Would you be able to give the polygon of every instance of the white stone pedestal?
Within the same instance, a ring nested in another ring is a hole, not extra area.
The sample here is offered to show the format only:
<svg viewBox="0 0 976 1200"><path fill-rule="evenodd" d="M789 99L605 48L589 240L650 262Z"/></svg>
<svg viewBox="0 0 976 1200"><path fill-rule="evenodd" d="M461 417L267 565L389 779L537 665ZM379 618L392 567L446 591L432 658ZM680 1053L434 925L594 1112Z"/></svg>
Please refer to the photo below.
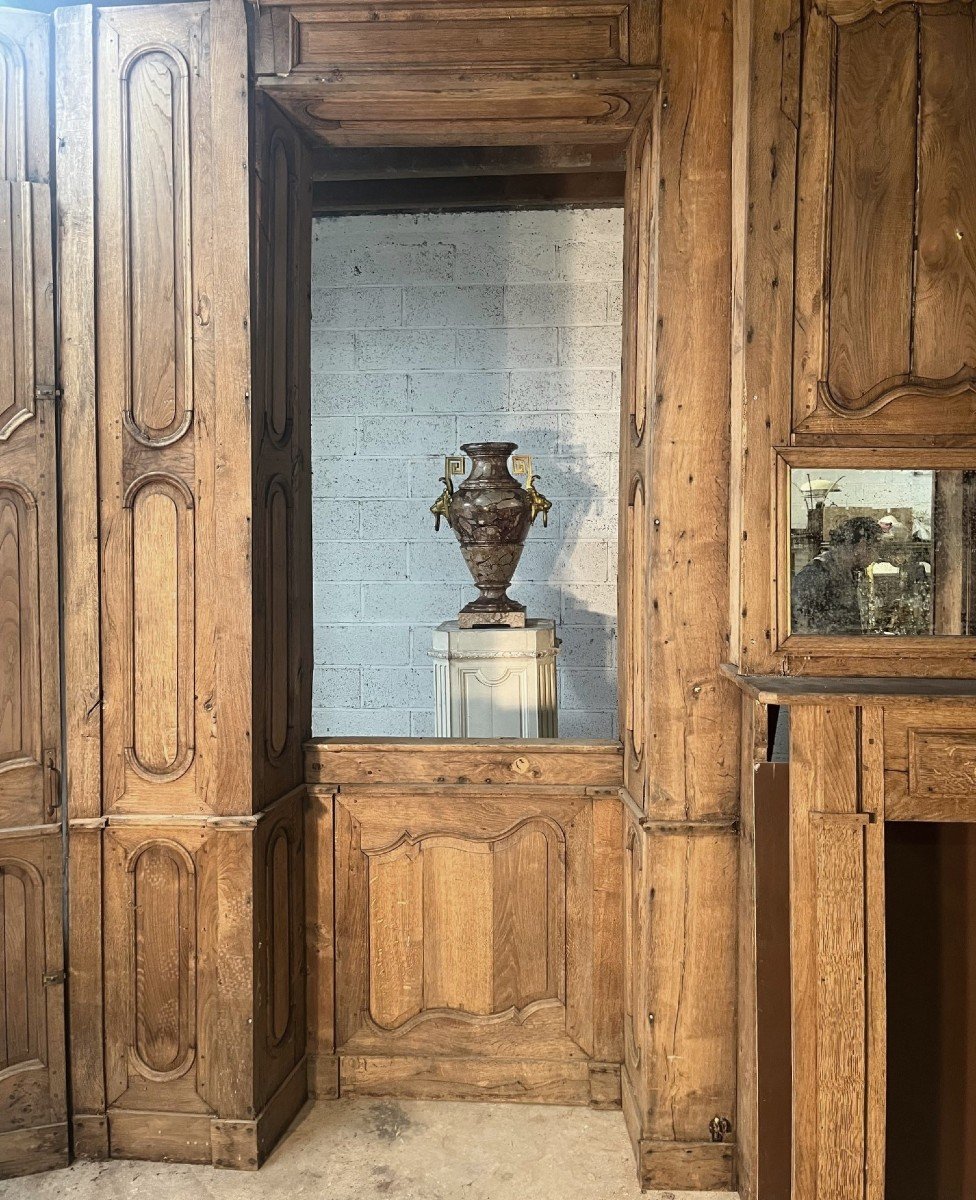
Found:
<svg viewBox="0 0 976 1200"><path fill-rule="evenodd" d="M435 708L437 737L503 737L522 738L557 737L556 637L554 620L528 619L525 628L489 628L461 629L457 621L445 622L433 631L431 655L435 665Z"/></svg>

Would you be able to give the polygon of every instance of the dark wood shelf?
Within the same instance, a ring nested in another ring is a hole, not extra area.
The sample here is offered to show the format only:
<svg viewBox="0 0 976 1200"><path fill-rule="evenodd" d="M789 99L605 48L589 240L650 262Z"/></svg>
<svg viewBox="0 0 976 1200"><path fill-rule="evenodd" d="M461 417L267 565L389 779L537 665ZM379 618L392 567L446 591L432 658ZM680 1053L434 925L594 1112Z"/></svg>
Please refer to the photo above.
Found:
<svg viewBox="0 0 976 1200"><path fill-rule="evenodd" d="M919 677L864 677L745 675L739 674L734 664L722 664L722 672L750 697L765 704L818 704L833 700L852 705L867 704L883 699L885 703L910 702L927 700L976 699L976 679L962 679Z"/></svg>

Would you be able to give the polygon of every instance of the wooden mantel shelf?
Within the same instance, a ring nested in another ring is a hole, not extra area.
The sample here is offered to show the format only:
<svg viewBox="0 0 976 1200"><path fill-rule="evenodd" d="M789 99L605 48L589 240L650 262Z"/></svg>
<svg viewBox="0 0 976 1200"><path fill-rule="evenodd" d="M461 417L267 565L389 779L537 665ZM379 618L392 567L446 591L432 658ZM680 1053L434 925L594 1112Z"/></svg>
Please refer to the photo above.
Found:
<svg viewBox="0 0 976 1200"><path fill-rule="evenodd" d="M956 679L917 677L868 677L740 675L734 664L725 663L721 669L745 694L762 703L787 705L820 704L832 700L851 705L861 705L875 703L915 703L926 700L976 699L976 679Z"/></svg>

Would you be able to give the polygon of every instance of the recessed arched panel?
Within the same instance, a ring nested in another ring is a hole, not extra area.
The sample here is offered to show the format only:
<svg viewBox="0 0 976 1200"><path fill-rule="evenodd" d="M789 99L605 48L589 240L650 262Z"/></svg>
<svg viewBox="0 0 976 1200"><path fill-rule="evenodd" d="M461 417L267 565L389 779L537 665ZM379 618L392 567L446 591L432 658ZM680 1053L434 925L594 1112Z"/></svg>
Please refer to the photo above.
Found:
<svg viewBox="0 0 976 1200"><path fill-rule="evenodd" d="M288 148L281 136L272 139L270 154L270 173L268 202L270 214L267 306L268 310L267 347L268 378L267 419L269 436L276 445L282 445L289 436L292 422L294 357L289 343L294 327L295 220L295 180Z"/></svg>
<svg viewBox="0 0 976 1200"><path fill-rule="evenodd" d="M153 475L140 480L125 500L131 511L131 626L132 648L130 761L137 771L151 780L166 781L186 771L193 757L194 620L193 599L193 500L184 484L171 477Z"/></svg>
<svg viewBox="0 0 976 1200"><path fill-rule="evenodd" d="M176 441L188 429L193 409L193 293L190 227L189 90L187 67L181 55L170 47L144 47L127 61L122 72L123 105L124 265L128 296L128 356L126 425L132 435L145 445L160 445Z"/></svg>
<svg viewBox="0 0 976 1200"><path fill-rule="evenodd" d="M136 1071L149 1079L163 1080L184 1074L193 1061L195 1036L195 939L196 919L195 873L192 859L183 848L172 842L154 841L135 849L127 864L131 879L132 1028L129 1060Z"/></svg>
<svg viewBox="0 0 976 1200"><path fill-rule="evenodd" d="M289 1028L292 1005L291 968L291 882L290 843L287 831L280 827L273 836L268 851L266 865L266 892L269 909L268 929L269 1027L272 1045L278 1045L283 1041Z"/></svg>
<svg viewBox="0 0 976 1200"><path fill-rule="evenodd" d="M0 763L29 759L40 761L42 739L40 706L39 585L37 566L36 510L32 500L20 488L0 483Z"/></svg>
<svg viewBox="0 0 976 1200"><path fill-rule="evenodd" d="M26 175L26 112L25 95L26 83L23 54L19 46L0 34L0 177L8 179L23 179Z"/></svg>
<svg viewBox="0 0 976 1200"><path fill-rule="evenodd" d="M18 861L0 859L0 947L2 954L0 965L0 988L3 998L3 1022L0 1031L0 1071L44 1058L43 946L44 942L43 897L41 881L32 867Z"/></svg>
<svg viewBox="0 0 976 1200"><path fill-rule="evenodd" d="M278 478L272 482L267 493L265 519L267 541L266 546L267 599L265 616L266 622L267 671L266 690L266 740L269 757L273 760L281 756L286 747L290 722L291 673L290 669L289 604L291 595L290 522L290 504L284 482Z"/></svg>

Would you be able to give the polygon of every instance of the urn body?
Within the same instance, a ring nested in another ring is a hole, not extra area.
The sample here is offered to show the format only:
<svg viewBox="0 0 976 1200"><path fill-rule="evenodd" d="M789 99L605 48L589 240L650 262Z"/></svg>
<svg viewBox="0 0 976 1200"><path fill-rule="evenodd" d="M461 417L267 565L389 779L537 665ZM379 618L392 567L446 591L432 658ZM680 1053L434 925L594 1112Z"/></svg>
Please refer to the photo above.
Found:
<svg viewBox="0 0 976 1200"><path fill-rule="evenodd" d="M479 597L460 610L459 621L462 628L485 624L524 627L525 607L507 596L507 589L520 559L533 516L531 495L509 471L508 460L518 445L506 441L463 444L460 449L471 461L470 473L454 491L449 503L448 520L459 542L462 554L480 593Z"/></svg>

